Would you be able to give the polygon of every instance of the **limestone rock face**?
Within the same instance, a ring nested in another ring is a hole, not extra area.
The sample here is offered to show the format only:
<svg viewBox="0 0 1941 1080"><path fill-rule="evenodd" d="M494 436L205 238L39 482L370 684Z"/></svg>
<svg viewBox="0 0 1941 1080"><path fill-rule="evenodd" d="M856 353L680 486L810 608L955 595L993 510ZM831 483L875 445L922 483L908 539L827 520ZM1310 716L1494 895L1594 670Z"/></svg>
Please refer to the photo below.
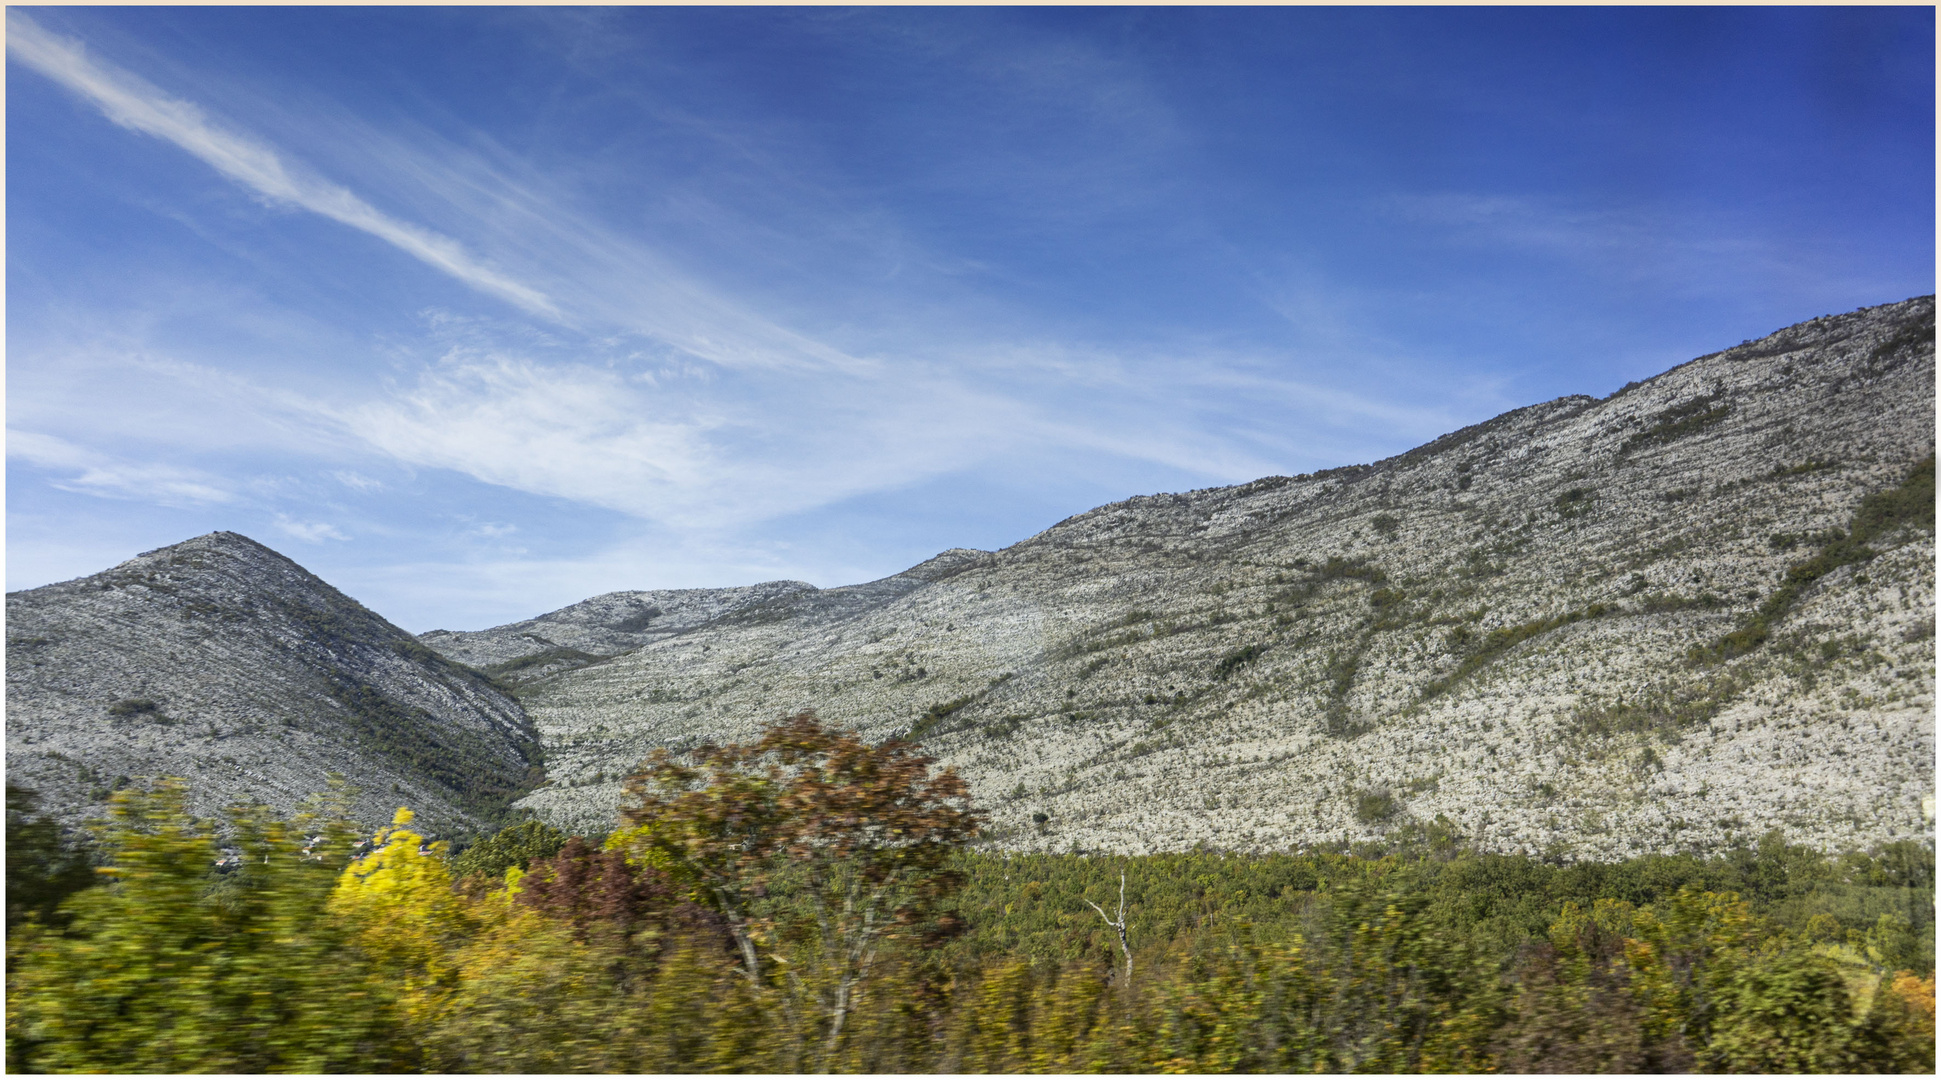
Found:
<svg viewBox="0 0 1941 1080"><path fill-rule="evenodd" d="M9 780L42 792L45 807L71 823L103 812L110 791L139 777L178 776L190 781L194 811L208 816L234 801L260 800L285 811L326 787L326 775L337 772L359 790L358 814L371 822L388 821L396 807L409 804L434 831L468 831L480 827L539 779L539 750L534 729L517 702L477 673L455 664L274 551L237 534L217 532L147 553L100 574L7 595L7 735Z"/></svg>
<svg viewBox="0 0 1941 1080"><path fill-rule="evenodd" d="M1079 515L998 553L955 551L881 582L826 591L788 582L735 590L611 594L510 628L429 638L456 657L503 667L563 646L588 654L523 682L519 692L546 745L548 781L520 804L571 830L610 828L623 775L652 749L747 738L778 716L804 708L875 738L910 734L968 778L1006 848L1140 852L1207 845L1243 851L1367 839L1440 818L1489 849L1585 858L1723 847L1781 827L1792 840L1842 848L1931 833L1922 800L1933 793L1934 557L1932 525L1892 528L1871 540L1872 557L1812 580L1771 623L1765 641L1737 656L1707 650L1751 621L1796 567L1846 527L1865 496L1896 488L1934 448L1934 300L1929 297L1813 320L1696 360L1601 400L1573 396L1517 410L1376 464L1116 503Z"/></svg>

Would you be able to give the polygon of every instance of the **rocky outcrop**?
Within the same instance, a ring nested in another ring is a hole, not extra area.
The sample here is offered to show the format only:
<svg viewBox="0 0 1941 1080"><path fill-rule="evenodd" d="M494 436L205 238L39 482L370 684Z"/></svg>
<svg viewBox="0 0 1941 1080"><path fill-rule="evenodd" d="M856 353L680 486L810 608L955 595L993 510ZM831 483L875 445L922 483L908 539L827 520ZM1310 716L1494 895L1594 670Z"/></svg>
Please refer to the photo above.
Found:
<svg viewBox="0 0 1941 1080"><path fill-rule="evenodd" d="M885 581L836 591L778 582L767 597L658 637L603 643L601 662L533 679L519 691L547 746L549 781L520 804L572 829L608 828L624 773L654 748L745 738L779 715L806 707L876 737L911 735L967 775L1005 847L1140 852L1205 844L1244 851L1372 838L1439 818L1487 848L1597 858L1738 844L1777 826L1799 841L1841 848L1930 833L1922 802L1933 791L1933 524L1895 524L1867 540L1865 561L1844 562L1794 588L1750 649L1716 647L1760 618L1790 578L1847 527L1867 496L1896 489L1934 448L1933 298L1921 298L1801 324L1689 363L1600 400L1574 396L1514 411L1380 463L1101 506L998 553L953 552Z"/></svg>
<svg viewBox="0 0 1941 1080"><path fill-rule="evenodd" d="M442 656L276 552L237 534L218 532L142 555L101 574L7 595L7 733L9 781L41 791L45 807L70 823L103 811L110 791L143 777L178 776L189 780L195 812L210 816L230 802L259 800L286 811L339 774L358 790L357 811L370 822L385 821L399 805L411 805L434 831L469 831L496 819L541 776L536 733L517 702L482 676Z"/></svg>

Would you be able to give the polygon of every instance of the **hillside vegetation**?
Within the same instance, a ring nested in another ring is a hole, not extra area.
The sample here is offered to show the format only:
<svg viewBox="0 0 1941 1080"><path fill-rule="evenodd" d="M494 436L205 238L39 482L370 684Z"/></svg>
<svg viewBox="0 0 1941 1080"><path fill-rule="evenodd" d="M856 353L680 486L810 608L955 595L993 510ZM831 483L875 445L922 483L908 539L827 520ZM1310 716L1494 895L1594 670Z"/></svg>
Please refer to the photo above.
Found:
<svg viewBox="0 0 1941 1080"><path fill-rule="evenodd" d="M21 1071L874 1072L1580 1071L1931 1072L1933 1067L1933 848L1909 843L1834 858L1772 838L1717 858L1645 856L1613 864L1562 866L1469 850L1433 827L1399 838L1396 850L1261 856L1196 853L1116 858L970 851L977 816L958 781L903 744L872 746L802 715L768 730L758 742L658 760L631 777L627 825L593 842L525 823L452 858L411 828L411 812L359 842L341 793L288 822L255 808L232 811L227 834L242 856L220 873L210 823L191 818L180 785L120 791L100 838L106 882L67 889L57 908L27 911L9 936L8 1062Z"/></svg>

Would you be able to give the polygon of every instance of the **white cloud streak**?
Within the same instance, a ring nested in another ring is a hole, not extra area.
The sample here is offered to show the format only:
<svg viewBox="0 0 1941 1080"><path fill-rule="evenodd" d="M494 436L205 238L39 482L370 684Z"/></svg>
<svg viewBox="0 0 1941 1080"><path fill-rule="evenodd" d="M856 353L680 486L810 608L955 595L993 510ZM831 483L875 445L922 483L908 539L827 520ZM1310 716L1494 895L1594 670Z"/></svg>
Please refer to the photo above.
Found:
<svg viewBox="0 0 1941 1080"><path fill-rule="evenodd" d="M361 474L353 470L337 470L331 474L337 481L345 486L361 493L384 491L387 485L381 481Z"/></svg>
<svg viewBox="0 0 1941 1080"><path fill-rule="evenodd" d="M109 498L137 500L178 507L230 503L238 498L223 479L201 471L153 462L132 461L91 450L52 435L11 429L7 431L7 456L45 469L67 474L52 481L53 486L63 490Z"/></svg>
<svg viewBox="0 0 1941 1080"><path fill-rule="evenodd" d="M319 406L348 431L381 453L416 466L451 469L495 485L612 509L642 519L689 527L716 528L790 514L868 491L890 489L971 464L1027 436L1034 426L1029 415L1002 396L974 391L934 373L905 370L897 380L859 379L825 372L810 378L766 371L763 379L724 387L709 379L647 378L585 363L542 363L508 350L454 349L410 384L348 407ZM990 432L970 439L939 418L982 417Z"/></svg>
<svg viewBox="0 0 1941 1080"><path fill-rule="evenodd" d="M469 285L533 313L556 319L561 315L551 298L482 264L453 239L384 214L347 189L314 176L310 170L245 135L224 130L193 104L169 97L137 76L88 57L81 43L49 33L17 10L7 11L7 48L16 58L90 102L117 125L171 142L267 201L303 208L364 232Z"/></svg>
<svg viewBox="0 0 1941 1080"><path fill-rule="evenodd" d="M329 523L300 521L280 512L275 519L275 527L284 534L309 543L316 543L326 540L348 541L350 537Z"/></svg>
<svg viewBox="0 0 1941 1080"><path fill-rule="evenodd" d="M446 211L461 215L470 227L489 229L494 250L561 299L571 320L589 334L639 335L725 370L832 372L855 376L881 375L888 366L881 361L856 355L763 316L756 305L726 295L656 249L572 209L574 195L553 178L535 174L526 164L449 141L430 131L417 130L402 138L352 126L339 151L391 176L404 177Z"/></svg>
<svg viewBox="0 0 1941 1080"><path fill-rule="evenodd" d="M687 530L734 528L1002 461L1104 459L1150 463L1215 482L1243 480L1312 461L1315 441L1368 442L1349 431L1373 423L1427 437L1460 425L1437 409L1415 408L1274 376L1274 365L1223 352L1157 348L1137 357L1041 343L998 344L1003 332L936 334L919 325L890 333L881 358L857 354L757 314L760 302L723 294L645 242L578 211L572 186L475 140L461 145L427 131L380 133L352 120L282 122L319 161L355 162L357 182L462 237L516 275L493 270L443 234L387 216L258 141L223 129L195 107L86 55L82 47L10 12L8 45L14 56L88 100L118 125L175 143L264 199L305 208L375 235L474 287L556 320L550 333L452 316L431 329L441 356L380 387L350 387L326 400L259 383L225 391L300 453L333 456L337 481L356 492L376 489L345 460L373 452L398 463L453 471L504 488L596 506ZM141 368L191 384L218 381L210 371L145 359ZM76 488L123 496L136 488L101 479ZM185 475L163 497L186 498L196 482Z"/></svg>

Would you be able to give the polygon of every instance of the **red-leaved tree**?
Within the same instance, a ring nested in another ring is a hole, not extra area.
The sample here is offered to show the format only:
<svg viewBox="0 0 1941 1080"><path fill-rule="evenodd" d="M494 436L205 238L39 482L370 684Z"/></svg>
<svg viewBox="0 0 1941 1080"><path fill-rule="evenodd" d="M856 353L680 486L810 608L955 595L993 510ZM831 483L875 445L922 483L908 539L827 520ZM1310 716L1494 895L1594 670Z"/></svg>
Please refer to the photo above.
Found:
<svg viewBox="0 0 1941 1080"><path fill-rule="evenodd" d="M814 992L825 1018L824 1050L833 1051L885 944L896 939L933 939L962 925L944 904L961 883L950 856L975 837L981 822L963 781L952 770L930 771L935 761L899 739L874 746L805 712L779 721L753 744L703 747L681 756L659 750L628 778L617 845L658 866L725 917L741 956L744 972L756 987L766 986L762 954L780 949L778 910L796 912L810 933L790 943L798 953L815 957L814 972L792 964L789 979Z"/></svg>

